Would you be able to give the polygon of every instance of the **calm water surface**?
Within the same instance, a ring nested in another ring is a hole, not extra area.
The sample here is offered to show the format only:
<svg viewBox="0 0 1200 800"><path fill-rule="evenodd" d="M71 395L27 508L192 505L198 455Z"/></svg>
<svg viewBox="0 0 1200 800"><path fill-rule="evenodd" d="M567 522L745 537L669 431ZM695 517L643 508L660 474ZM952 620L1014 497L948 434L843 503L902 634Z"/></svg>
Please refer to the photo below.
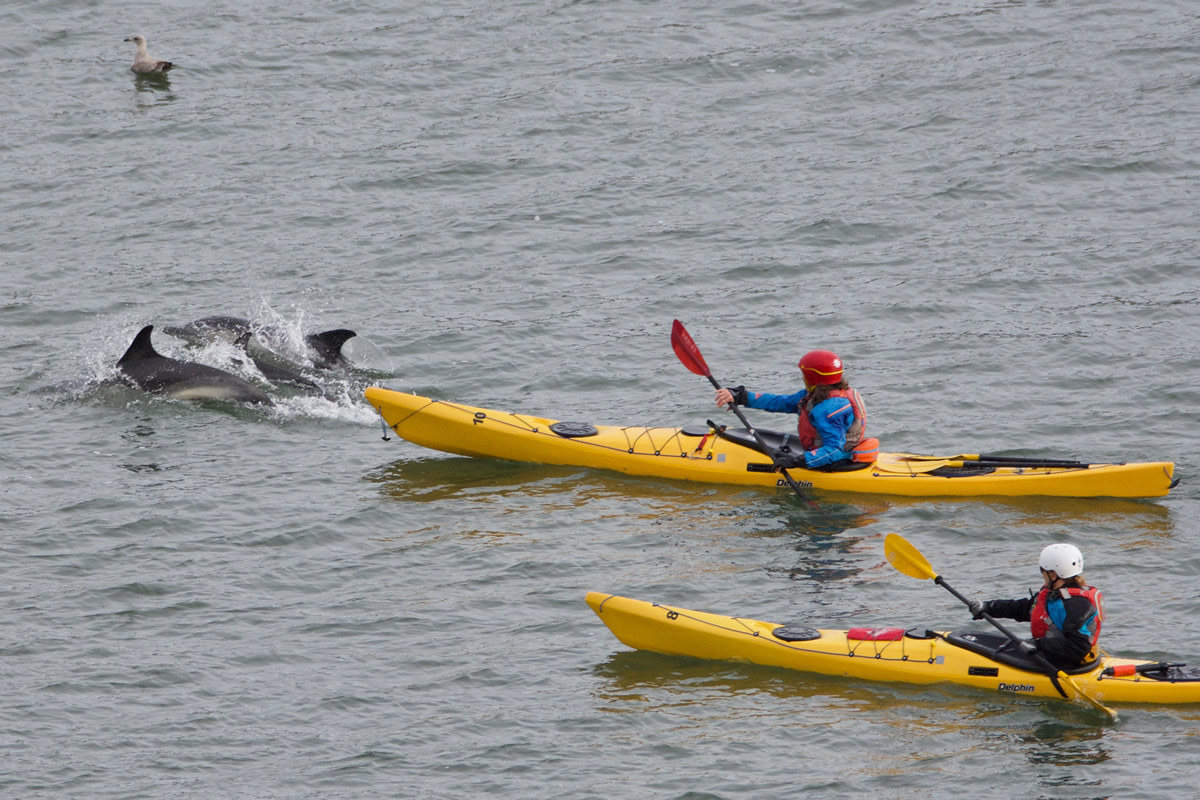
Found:
<svg viewBox="0 0 1200 800"><path fill-rule="evenodd" d="M882 686L632 652L615 640L582 602L588 589L822 627L965 625L966 610L941 588L900 575L883 559L883 535L901 532L964 594L1014 597L1036 582L1035 554L1052 539L1078 543L1106 597L1108 650L1200 663L1196 577L1200 570L1200 293L1196 199L1200 162L1200 14L1191 2L820 2L801 5L607 2L203 4L197 2L0 4L0 428L0 755L0 796L106 798L227 797L895 797L1194 798L1199 709L1127 708L1113 725L1087 707L967 692ZM372 383L477 405L605 424L697 424L716 414L707 382L681 368L668 346L671 319L684 319L720 381L791 391L798 354L818 346L841 353L886 449L1175 462L1183 482L1166 500L918 500L823 495L819 512L781 493L669 483L580 470L452 458L382 435L360 391ZM213 313L259 318L291 335L349 326L355 371L325 376L321 393L279 390L270 410L169 401L110 384L115 362L146 323L162 352L249 373L229 347L189 348L160 329ZM178 68L157 81L129 73L135 32Z"/></svg>

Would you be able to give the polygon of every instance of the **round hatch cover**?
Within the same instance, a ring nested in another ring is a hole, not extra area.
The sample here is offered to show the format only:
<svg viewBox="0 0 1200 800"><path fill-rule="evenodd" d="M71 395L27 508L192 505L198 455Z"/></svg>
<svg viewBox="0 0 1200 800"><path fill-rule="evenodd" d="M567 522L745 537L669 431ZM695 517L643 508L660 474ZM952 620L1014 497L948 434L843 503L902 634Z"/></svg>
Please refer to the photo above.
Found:
<svg viewBox="0 0 1200 800"><path fill-rule="evenodd" d="M598 434L598 429L589 423L577 422L558 422L549 426L549 429L555 433L566 438L576 438L593 436Z"/></svg>
<svg viewBox="0 0 1200 800"><path fill-rule="evenodd" d="M805 641L819 639L821 635L817 629L798 625L786 625L771 631L774 637L784 641Z"/></svg>

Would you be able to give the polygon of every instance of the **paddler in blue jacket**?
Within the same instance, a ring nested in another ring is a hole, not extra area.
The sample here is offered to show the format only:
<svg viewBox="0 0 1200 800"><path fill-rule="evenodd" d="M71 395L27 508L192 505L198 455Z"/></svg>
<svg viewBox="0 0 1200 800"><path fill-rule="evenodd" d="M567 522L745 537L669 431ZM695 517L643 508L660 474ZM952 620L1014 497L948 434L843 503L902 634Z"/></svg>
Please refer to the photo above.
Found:
<svg viewBox="0 0 1200 800"><path fill-rule="evenodd" d="M814 350L804 355L799 362L806 388L794 394L784 395L747 391L744 386L718 389L715 397L717 405L726 406L731 403L765 411L798 414L798 436L802 452L782 452L775 457L775 469L796 467L817 468L850 459L856 446L864 442L866 418L865 406L858 392L850 387L844 378L842 360L829 350ZM874 460L869 454L864 460Z"/></svg>

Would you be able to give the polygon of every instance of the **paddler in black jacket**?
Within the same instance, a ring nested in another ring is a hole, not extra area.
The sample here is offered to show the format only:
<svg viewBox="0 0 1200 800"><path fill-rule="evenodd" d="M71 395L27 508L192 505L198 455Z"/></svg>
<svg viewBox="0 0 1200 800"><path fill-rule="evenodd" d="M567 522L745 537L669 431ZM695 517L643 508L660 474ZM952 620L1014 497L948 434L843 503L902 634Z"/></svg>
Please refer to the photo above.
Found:
<svg viewBox="0 0 1200 800"><path fill-rule="evenodd" d="M1035 650L1060 669L1070 669L1098 658L1098 641L1103 617L1102 598L1099 590L1087 584L1082 574L1084 558L1077 547L1065 543L1055 543L1044 548L1038 561L1044 583L1040 591L1029 598L1006 600L972 601L969 605L973 618L980 619L984 613L994 617L1030 622L1033 639L1021 642L1021 651L1031 655Z"/></svg>

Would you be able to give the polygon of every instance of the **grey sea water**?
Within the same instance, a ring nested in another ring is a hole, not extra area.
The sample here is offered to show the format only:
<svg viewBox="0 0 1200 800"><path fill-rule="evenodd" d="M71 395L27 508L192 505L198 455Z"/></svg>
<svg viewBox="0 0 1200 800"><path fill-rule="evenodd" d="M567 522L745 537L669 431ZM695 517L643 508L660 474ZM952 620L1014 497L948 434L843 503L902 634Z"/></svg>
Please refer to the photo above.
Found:
<svg viewBox="0 0 1200 800"><path fill-rule="evenodd" d="M1199 663L1200 283L1196 204L1200 173L1200 11L1184 0L741 3L541 2L231 4L180 2L0 3L0 757L0 797L756 798L805 796L1196 797L1198 709L1127 707L1114 725L1082 705L873 684L629 652L582 602L588 589L810 626L964 626L966 610L940 587L900 575L882 557L885 533L905 535L950 583L969 596L1017 596L1036 583L1035 555L1050 540L1077 543L1106 598L1108 650ZM920 500L864 495L819 496L820 512L784 494L453 457L382 436L360 390L371 383L476 405L604 424L697 424L716 414L709 384L680 367L668 344L671 319L684 320L720 381L782 391L798 386L797 355L818 346L841 353L886 450L1174 461L1182 484L1165 500ZM301 334L349 326L354 372L327 376L320 394L280 390L270 410L166 401L106 383L136 331L152 323L160 351L246 372L229 348L189 349L161 328L214 313L253 317ZM132 75L133 33L177 67L162 81Z"/></svg>

